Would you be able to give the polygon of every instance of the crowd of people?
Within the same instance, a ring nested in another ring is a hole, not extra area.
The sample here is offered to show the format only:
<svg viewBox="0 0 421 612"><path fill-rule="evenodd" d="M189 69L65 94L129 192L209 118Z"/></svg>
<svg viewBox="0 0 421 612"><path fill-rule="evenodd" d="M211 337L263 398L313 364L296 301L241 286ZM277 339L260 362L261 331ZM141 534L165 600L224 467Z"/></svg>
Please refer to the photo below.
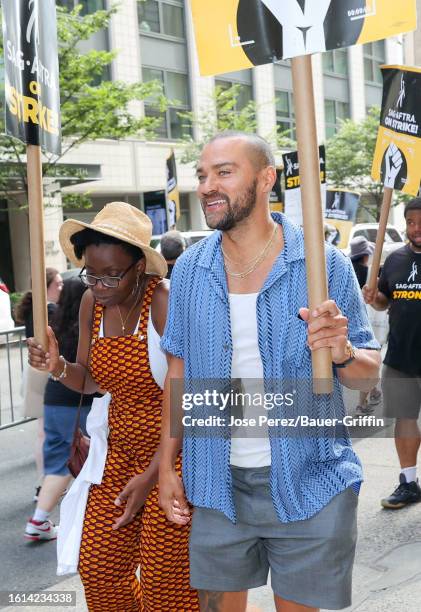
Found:
<svg viewBox="0 0 421 612"><path fill-rule="evenodd" d="M386 415L396 419L395 441L401 467L399 487L381 505L396 509L421 499L415 468L421 437L417 424L421 402L421 198L413 199L405 208L408 243L386 259L376 291L367 288L367 270L372 247L365 239L354 239L349 259L332 245L325 245L330 298L311 311L308 307L303 233L282 214L269 212L269 197L277 175L270 144L256 135L227 132L216 135L204 147L197 167L198 195L208 226L217 231L187 250L179 232L170 232L161 240L161 254L150 247L151 221L141 211L123 202L108 203L90 223L69 219L60 228L60 243L68 259L82 270L78 278L64 282L50 323L47 352L32 337L28 340L30 366L49 374L44 399L44 479L35 512L25 528L28 539L54 539L58 535L49 515L70 481L67 465L79 396L83 392L84 424L93 395L109 392L108 436L101 482L91 485L84 512L78 567L90 612L245 611L248 589L266 584L269 571L277 611L298 612L345 608L351 604L351 581L357 534L356 516L363 469L345 429L311 436L303 428L298 435L285 434L273 423L232 436L227 421L238 413L239 406L197 403L186 428L183 409L184 393L197 398L209 386L232 395L235 381L246 390L250 381L260 381L263 392L287 396L291 384L295 385L296 401L275 406L270 417L311 415L324 418L345 416L342 385L361 392L357 413L367 415L382 396ZM312 351L328 347L332 358L333 394L314 395L307 382L312 380ZM380 348L369 323L366 305L390 311L390 335L382 378L382 394L379 387ZM254 410L247 399L239 412L243 418ZM221 420L203 427L206 416L216 413Z"/></svg>

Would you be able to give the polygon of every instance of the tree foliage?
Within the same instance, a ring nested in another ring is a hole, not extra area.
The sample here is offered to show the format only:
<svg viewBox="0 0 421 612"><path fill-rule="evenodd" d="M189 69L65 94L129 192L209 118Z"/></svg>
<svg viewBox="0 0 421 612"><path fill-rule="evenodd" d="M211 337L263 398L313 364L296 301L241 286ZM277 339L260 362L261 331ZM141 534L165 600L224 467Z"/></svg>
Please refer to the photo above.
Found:
<svg viewBox="0 0 421 612"><path fill-rule="evenodd" d="M148 100L148 104L163 112L166 108L167 101L162 92L162 87L156 82L130 84L111 80L108 75L111 64L116 55L116 51L94 50L82 51L83 45L96 33L108 27L111 17L119 9L115 7L80 16L81 5L70 11L57 6L57 22L62 135L62 153L59 157L46 153L43 168L44 177L65 176L83 180L83 169L71 168L60 162L66 153L85 142L100 139L117 139L135 135L142 139L152 139L160 119L141 116L132 112L132 102ZM0 118L0 154L2 162L0 166L0 189L9 199L22 203L19 193L26 192L25 146L15 139L4 134L4 119ZM90 201L88 197L70 195L72 206L89 207Z"/></svg>
<svg viewBox="0 0 421 612"><path fill-rule="evenodd" d="M221 131L231 130L255 133L257 128L256 109L255 101L250 101L239 110L238 101L241 91L241 84L236 84L226 88L216 86L208 108L196 114L192 111L179 113L186 127L191 127L198 138L194 138L191 134L183 139L183 154L181 159L182 163L191 163L197 160L204 145L212 136Z"/></svg>
<svg viewBox="0 0 421 612"><path fill-rule="evenodd" d="M178 113L184 121L186 127L193 128L194 136L190 135L183 139L183 154L181 158L182 163L196 162L204 145L218 132L230 130L251 133L257 133L257 104L253 101L249 101L243 108L238 108L238 103L241 92L241 84L235 84L229 87L216 86L207 109L200 111L198 115L192 112ZM277 129L275 134L264 134L267 140L275 142L277 148L296 149L296 142L290 138L289 130L283 130Z"/></svg>
<svg viewBox="0 0 421 612"><path fill-rule="evenodd" d="M327 177L330 185L339 188L359 191L361 195L368 195L368 205L362 205L375 220L379 219L383 195L383 183L375 182L371 177L371 171L379 127L380 107L372 107L362 121L356 122L349 119L344 121L336 134L326 144L327 166ZM395 204L399 203L404 197L397 193Z"/></svg>

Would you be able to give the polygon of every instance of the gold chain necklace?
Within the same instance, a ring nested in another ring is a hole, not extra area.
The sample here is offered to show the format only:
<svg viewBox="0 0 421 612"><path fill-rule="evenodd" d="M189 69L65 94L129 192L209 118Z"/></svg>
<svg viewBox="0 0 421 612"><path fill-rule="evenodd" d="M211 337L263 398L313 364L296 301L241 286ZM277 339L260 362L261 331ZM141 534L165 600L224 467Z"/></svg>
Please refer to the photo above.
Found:
<svg viewBox="0 0 421 612"><path fill-rule="evenodd" d="M238 262L229 257L221 245L221 249L224 257L224 259L237 265L242 262ZM259 253L259 254L249 261L244 263L245 266L252 265L260 258L262 253ZM267 244L266 246L263 248L266 248Z"/></svg>
<svg viewBox="0 0 421 612"><path fill-rule="evenodd" d="M124 336L125 334L126 328L126 324L135 307L142 301L143 294L144 288L144 278L139 288L138 292L138 296L136 298L125 319L123 320L121 313L120 308L118 304L116 305L117 307L121 323L121 325L122 331Z"/></svg>
<svg viewBox="0 0 421 612"><path fill-rule="evenodd" d="M125 335L126 327L125 327L127 322L135 307L137 303L137 300L135 300L134 304L133 304L128 313L123 322L123 320L120 309L119 305L117 305L117 307L120 318L123 335Z"/></svg>
<svg viewBox="0 0 421 612"><path fill-rule="evenodd" d="M247 276L252 273L265 258L274 240L276 233L277 228L277 224L275 222L273 232L271 237L269 241L266 245L263 250L253 262L250 268L240 273L236 273L229 270L225 264L225 269L228 275L237 278L243 278ZM225 258L225 253L221 245L222 252Z"/></svg>

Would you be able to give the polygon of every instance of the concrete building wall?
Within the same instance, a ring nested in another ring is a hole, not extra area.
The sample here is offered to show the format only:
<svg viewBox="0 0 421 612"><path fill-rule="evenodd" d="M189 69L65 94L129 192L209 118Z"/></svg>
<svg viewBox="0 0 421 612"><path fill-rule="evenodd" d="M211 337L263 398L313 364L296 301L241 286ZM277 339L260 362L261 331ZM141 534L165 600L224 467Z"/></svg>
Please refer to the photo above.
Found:
<svg viewBox="0 0 421 612"><path fill-rule="evenodd" d="M404 36L404 44L406 61L405 62L406 64L414 66L421 67L421 28L419 27L415 31L408 34ZM421 15L421 0L416 0L417 5L418 23L420 23Z"/></svg>
<svg viewBox="0 0 421 612"><path fill-rule="evenodd" d="M351 118L355 121L360 121L365 118L366 112L365 94L364 83L363 46L354 46L349 49L348 54L349 80L351 109Z"/></svg>
<svg viewBox="0 0 421 612"><path fill-rule="evenodd" d="M258 133L276 146L276 117L274 101L274 78L273 65L259 66L253 69L253 84L254 98L257 109L257 117Z"/></svg>
<svg viewBox="0 0 421 612"><path fill-rule="evenodd" d="M108 201L120 199L141 205L143 192L165 188L166 180L165 160L171 148L175 149L178 166L179 191L184 194L189 213L187 217L192 229L201 229L205 227L203 215L195 193L196 182L193 164L185 165L180 162L183 150L179 143L167 140L145 142L133 138L123 141L103 140L84 144L66 155L65 162L81 164L100 164L102 179L66 189L80 193L88 193L95 201L95 208ZM118 13L113 17L108 35L109 47L119 51L112 65L112 78L134 83L142 79L142 64L188 73L191 109L197 114L205 114L209 119L215 111L213 96L215 78L200 76L189 0L184 0L185 16L185 39L180 39L138 30L137 0L120 0ZM360 120L364 117L368 106L381 100L381 84L365 83L363 47L359 46L347 50L348 76L324 73L322 55L316 55L312 58L317 127L319 142L325 142L325 100L327 96L349 105L351 119ZM286 61L276 66L271 65L254 68L251 72L254 99L257 105L258 133L274 141L277 118L274 90L292 93L290 69ZM26 218L24 213L10 215L10 232L12 240L13 260L17 286L22 289L29 275ZM412 57L411 63L421 64L421 35L419 30L414 34L389 40L386 44L386 62L401 63ZM57 232L62 219L61 209L46 210L46 241L47 261L59 267L64 267L64 260L57 252ZM144 112L143 104L135 103L132 110L140 114ZM86 219L94 213L80 211L75 214ZM204 137L197 128L193 135L198 139ZM280 162L280 152L276 151L276 160ZM417 1L421 15L421 0ZM238 78L248 79L236 72Z"/></svg>

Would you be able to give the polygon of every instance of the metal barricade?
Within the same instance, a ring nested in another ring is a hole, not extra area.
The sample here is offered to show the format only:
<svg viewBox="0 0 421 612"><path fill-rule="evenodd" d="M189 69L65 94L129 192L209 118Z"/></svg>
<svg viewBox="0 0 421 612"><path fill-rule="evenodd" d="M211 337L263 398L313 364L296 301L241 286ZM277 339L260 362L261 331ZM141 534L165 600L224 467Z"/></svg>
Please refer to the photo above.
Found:
<svg viewBox="0 0 421 612"><path fill-rule="evenodd" d="M0 430L32 419L30 419L20 417L18 410L22 402L21 392L23 372L27 349L26 348L25 329L23 326L4 331L0 331Z"/></svg>

